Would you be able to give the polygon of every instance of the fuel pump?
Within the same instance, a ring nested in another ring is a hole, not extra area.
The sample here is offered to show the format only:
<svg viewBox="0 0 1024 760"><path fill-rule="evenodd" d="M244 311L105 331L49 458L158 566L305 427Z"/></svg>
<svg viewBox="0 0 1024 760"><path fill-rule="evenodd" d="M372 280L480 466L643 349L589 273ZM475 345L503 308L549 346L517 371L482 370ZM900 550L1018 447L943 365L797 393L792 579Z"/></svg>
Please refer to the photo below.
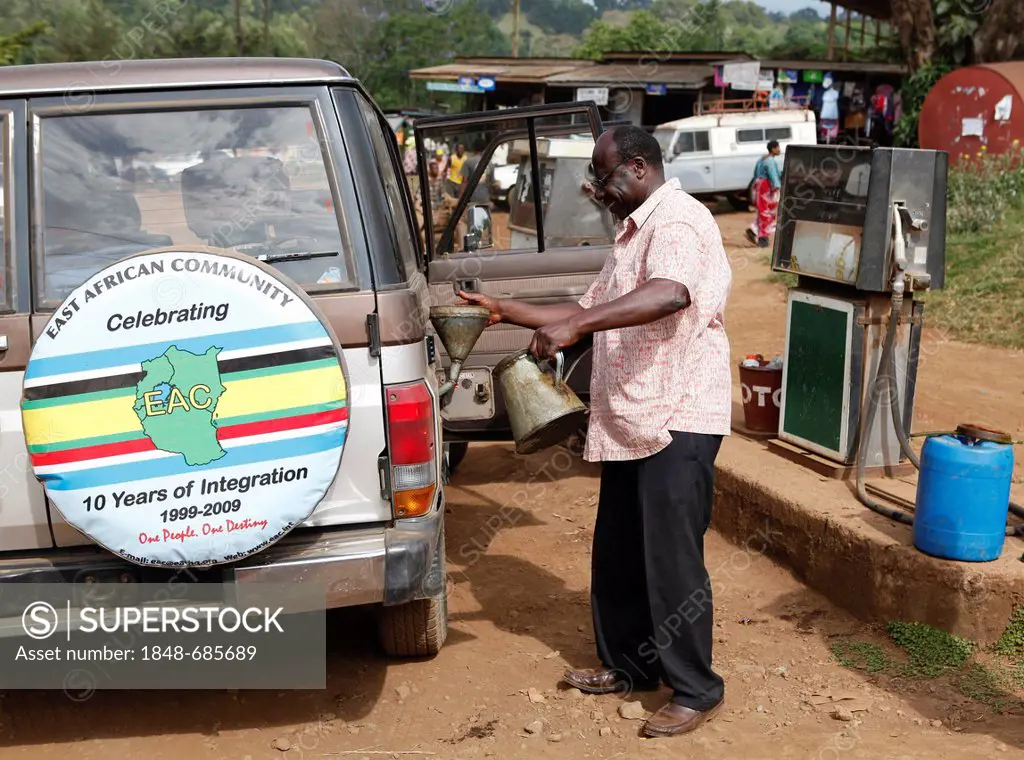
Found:
<svg viewBox="0 0 1024 760"><path fill-rule="evenodd" d="M943 286L947 154L933 151L832 146L793 146L787 149L772 269L797 275L798 283L788 296L786 348L779 438L843 464L854 465L860 454L866 466L892 467L904 460L898 432L911 426L924 304L914 295ZM891 387L903 412L892 419L870 414L871 389L879 375L891 370L896 380Z"/></svg>
<svg viewBox="0 0 1024 760"><path fill-rule="evenodd" d="M788 293L785 361L778 438L844 465L856 465L858 498L871 509L897 521L913 524L912 515L871 499L864 486L867 466L890 468L909 459L918 469L921 464L909 443L924 309L919 293L943 288L945 272L945 228L948 157L945 152L909 149L793 145L786 152L772 270L797 275L798 283ZM888 411L878 415L880 404Z"/></svg>

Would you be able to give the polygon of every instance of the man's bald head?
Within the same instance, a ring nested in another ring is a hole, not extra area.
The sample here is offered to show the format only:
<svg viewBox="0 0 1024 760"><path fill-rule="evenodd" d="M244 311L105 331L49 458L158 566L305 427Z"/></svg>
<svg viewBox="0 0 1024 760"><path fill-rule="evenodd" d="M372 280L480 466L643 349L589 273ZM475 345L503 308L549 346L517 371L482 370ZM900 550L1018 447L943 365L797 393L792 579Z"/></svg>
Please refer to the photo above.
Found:
<svg viewBox="0 0 1024 760"><path fill-rule="evenodd" d="M616 217L623 218L640 206L664 181L662 154L660 146L654 137L637 126L619 126L604 132L597 140L592 155L594 197L605 205Z"/></svg>

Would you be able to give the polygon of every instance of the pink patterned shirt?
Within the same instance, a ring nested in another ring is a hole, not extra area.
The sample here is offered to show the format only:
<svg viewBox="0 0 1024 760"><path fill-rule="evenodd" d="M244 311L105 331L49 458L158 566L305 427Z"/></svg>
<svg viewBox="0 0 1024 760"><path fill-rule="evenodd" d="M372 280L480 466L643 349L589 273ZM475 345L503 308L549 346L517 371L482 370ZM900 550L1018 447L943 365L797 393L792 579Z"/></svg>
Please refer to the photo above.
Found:
<svg viewBox="0 0 1024 760"><path fill-rule="evenodd" d="M589 426L585 454L587 461L633 460L653 455L672 442L669 431L724 435L730 434L732 405L730 355L723 314L733 277L717 224L707 207L682 190L675 178L658 188L642 205L617 226L614 248L596 281L578 303L585 309L616 299L657 278L683 283L690 292L691 304L687 308L649 324L594 333Z"/></svg>

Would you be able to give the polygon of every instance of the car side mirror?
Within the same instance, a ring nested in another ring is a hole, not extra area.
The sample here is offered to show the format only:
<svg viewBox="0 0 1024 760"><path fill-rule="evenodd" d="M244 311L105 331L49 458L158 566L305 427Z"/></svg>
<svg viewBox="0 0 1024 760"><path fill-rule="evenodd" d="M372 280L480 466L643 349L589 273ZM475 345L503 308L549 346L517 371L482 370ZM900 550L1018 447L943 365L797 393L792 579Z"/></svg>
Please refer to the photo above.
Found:
<svg viewBox="0 0 1024 760"><path fill-rule="evenodd" d="M490 210L483 205L473 205L467 211L467 232L464 238L463 250L469 252L493 247L492 222Z"/></svg>

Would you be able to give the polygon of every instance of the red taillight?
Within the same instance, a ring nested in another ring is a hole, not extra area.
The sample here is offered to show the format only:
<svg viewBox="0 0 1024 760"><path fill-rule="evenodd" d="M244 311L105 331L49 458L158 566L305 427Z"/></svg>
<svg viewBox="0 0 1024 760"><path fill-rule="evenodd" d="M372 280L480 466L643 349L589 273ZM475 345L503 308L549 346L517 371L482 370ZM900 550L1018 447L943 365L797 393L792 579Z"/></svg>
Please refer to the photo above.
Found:
<svg viewBox="0 0 1024 760"><path fill-rule="evenodd" d="M423 381L404 385L387 386L386 393L389 450L395 513L397 517L409 517L421 515L430 510L436 486L436 432L433 399Z"/></svg>

